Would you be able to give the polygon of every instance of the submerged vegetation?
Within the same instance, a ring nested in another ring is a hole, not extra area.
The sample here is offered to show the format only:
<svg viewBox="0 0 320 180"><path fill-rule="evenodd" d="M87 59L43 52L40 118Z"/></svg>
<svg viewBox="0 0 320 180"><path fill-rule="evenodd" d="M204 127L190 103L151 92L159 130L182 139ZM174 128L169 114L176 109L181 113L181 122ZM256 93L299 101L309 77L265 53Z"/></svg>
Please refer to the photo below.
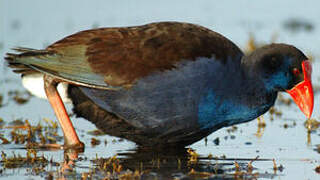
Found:
<svg viewBox="0 0 320 180"><path fill-rule="evenodd" d="M90 164L85 172L77 173L75 163L89 160L89 157L78 157L82 153L65 151L62 162L57 162L56 158L45 156L45 151L54 151L58 150L60 146L55 143L62 143L62 137L59 135L57 123L49 119L45 118L36 125L31 125L28 120L17 119L5 125L2 120L2 130L6 130L8 135L1 135L2 147L8 147L13 144L20 149L25 150L24 155L20 150L17 154L14 149L10 152L6 151L1 151L0 170L0 174L5 175L11 169L24 169L27 174L34 175L44 174L47 178L54 177L80 177L86 179L94 178L115 179L139 179L143 177L151 177L160 175L164 178L174 177L179 179L187 176L191 178L204 178L223 177L240 179L245 178L251 178L264 177L271 178L278 173L259 173L253 165L255 161L270 161L272 160L255 158L253 159L229 159L225 156L219 157L214 157L211 154L205 157L202 156L192 149L186 149L176 152L157 152L141 151L137 150L132 153L121 154L106 158L97 156L90 160ZM101 136L101 132L95 130L86 132L92 135L91 142L93 147L100 144L99 136ZM236 132L237 127L233 127L233 132ZM181 172L177 174L172 172Z"/></svg>

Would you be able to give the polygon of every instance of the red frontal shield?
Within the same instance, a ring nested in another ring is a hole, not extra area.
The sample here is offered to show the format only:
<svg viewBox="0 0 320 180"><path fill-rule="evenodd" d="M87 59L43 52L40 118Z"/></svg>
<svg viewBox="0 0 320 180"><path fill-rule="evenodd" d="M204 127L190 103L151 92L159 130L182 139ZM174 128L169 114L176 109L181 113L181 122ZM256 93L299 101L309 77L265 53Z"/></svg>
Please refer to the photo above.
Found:
<svg viewBox="0 0 320 180"><path fill-rule="evenodd" d="M302 68L304 76L304 80L295 86L291 89L286 91L290 94L294 101L299 107L302 112L309 118L311 117L313 109L314 103L314 97L312 85L311 80L312 68L311 64L309 60L306 60L302 62Z"/></svg>

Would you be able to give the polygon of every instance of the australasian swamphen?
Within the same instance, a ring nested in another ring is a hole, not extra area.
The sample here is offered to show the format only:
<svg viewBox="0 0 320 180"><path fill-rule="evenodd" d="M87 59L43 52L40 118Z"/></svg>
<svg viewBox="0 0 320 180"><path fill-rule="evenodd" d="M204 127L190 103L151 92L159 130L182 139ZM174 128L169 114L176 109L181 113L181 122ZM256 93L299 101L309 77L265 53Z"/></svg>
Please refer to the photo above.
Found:
<svg viewBox="0 0 320 180"><path fill-rule="evenodd" d="M245 122L252 120L269 110L274 104L279 91L285 91L289 93L305 115L310 118L313 108L313 93L311 81L311 63L302 52L293 46L285 44L271 44L258 49L246 57L235 44L220 34L198 25L176 22L159 22L141 26L112 28L101 28L78 32L52 44L43 50L37 50L26 48L16 48L17 54L7 53L6 59L15 72L21 73L24 80L31 89L37 85L29 79L36 77L44 78L45 91L63 130L65 139L65 147L83 147L70 121L56 87L60 84L65 88L59 93L73 101L75 114L89 120L105 132L115 136L123 137L143 146L184 146L192 143L223 127Z"/></svg>

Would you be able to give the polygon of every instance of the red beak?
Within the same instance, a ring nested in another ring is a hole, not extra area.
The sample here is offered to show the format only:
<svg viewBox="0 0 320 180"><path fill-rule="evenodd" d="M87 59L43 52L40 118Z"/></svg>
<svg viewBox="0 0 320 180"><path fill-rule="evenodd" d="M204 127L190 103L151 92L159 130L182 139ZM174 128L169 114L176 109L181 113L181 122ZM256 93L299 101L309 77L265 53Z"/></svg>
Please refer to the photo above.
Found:
<svg viewBox="0 0 320 180"><path fill-rule="evenodd" d="M312 85L311 80L312 67L310 61L306 60L302 62L302 68L304 76L304 80L295 86L291 89L286 91L290 94L294 101L299 107L302 112L309 118L311 117L313 109L314 103L314 97Z"/></svg>

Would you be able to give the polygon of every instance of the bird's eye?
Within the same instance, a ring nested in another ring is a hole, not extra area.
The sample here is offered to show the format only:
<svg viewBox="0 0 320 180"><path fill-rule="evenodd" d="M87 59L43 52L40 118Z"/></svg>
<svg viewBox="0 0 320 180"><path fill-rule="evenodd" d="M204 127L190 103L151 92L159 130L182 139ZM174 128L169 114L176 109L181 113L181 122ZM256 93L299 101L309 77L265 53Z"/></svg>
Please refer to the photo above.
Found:
<svg viewBox="0 0 320 180"><path fill-rule="evenodd" d="M296 76L298 76L300 73L299 69L295 68L292 70L292 73Z"/></svg>

